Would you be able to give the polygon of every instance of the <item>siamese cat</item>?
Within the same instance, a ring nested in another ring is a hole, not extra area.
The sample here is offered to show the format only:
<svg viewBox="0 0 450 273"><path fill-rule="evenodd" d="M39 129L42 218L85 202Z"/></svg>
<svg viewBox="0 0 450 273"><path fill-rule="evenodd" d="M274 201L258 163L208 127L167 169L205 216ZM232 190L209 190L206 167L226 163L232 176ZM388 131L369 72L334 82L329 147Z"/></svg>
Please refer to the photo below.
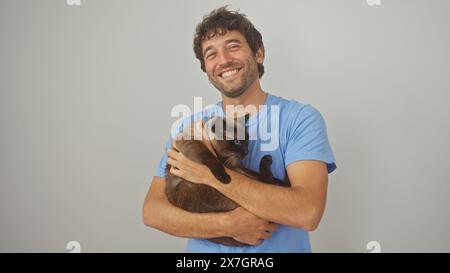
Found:
<svg viewBox="0 0 450 273"><path fill-rule="evenodd" d="M248 153L249 138L247 129L245 125L250 115L246 114L244 123L241 119L234 118L234 119L218 117L212 118L206 123L204 128L196 129L194 125L183 132L184 139L175 140L176 146L181 153L192 160L207 166L215 177L221 182L226 184L230 182L231 178L226 172L224 166L261 182L282 186L290 186L289 180L281 181L274 178L270 169L272 163L272 159L270 155L266 155L260 160L259 173L243 167L240 162ZM166 169L166 186L165 190L169 201L174 205L188 211L201 213L210 212L225 212L230 211L238 207L238 204L215 189L206 185L193 183L169 173L171 166L167 164ZM230 237L219 237L210 239L210 241L230 246L249 246ZM193 140L192 136L200 132L202 140ZM245 137L238 136L238 132L245 132ZM235 127L230 129L230 123Z"/></svg>

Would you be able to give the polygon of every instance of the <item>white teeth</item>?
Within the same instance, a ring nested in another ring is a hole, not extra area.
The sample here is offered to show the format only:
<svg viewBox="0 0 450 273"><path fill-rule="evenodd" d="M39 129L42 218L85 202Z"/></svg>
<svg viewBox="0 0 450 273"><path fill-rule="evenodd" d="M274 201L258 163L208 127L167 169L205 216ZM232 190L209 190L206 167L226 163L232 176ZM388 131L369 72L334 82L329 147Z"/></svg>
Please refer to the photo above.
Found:
<svg viewBox="0 0 450 273"><path fill-rule="evenodd" d="M238 69L236 69L222 73L222 77L225 78L227 78L233 75L238 72Z"/></svg>

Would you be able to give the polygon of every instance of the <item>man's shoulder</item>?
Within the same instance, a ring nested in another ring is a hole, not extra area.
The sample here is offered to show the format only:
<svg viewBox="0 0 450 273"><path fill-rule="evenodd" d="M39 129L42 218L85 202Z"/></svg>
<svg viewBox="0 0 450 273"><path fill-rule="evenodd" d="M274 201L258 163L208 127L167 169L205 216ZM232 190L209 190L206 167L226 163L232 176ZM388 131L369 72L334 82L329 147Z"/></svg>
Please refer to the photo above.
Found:
<svg viewBox="0 0 450 273"><path fill-rule="evenodd" d="M271 100L270 105L279 105L280 115L285 119L291 119L296 121L300 121L312 115L320 115L320 113L315 107L308 103L301 102L294 99L287 99L279 96L271 95Z"/></svg>

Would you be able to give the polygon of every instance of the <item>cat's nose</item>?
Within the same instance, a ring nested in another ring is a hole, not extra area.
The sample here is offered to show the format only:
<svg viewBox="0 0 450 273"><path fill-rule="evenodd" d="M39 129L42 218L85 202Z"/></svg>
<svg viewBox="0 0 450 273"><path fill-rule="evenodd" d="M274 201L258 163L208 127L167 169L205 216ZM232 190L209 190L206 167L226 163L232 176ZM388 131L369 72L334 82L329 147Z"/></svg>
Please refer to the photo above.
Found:
<svg viewBox="0 0 450 273"><path fill-rule="evenodd" d="M243 148L243 152L246 156L248 153L248 148Z"/></svg>

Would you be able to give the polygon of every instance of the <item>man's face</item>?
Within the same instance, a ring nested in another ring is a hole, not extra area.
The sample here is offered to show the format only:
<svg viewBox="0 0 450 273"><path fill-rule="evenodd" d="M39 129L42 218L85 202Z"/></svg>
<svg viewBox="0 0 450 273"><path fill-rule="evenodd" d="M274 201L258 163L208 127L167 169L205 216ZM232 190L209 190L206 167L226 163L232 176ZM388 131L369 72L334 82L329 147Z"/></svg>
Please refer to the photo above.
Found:
<svg viewBox="0 0 450 273"><path fill-rule="evenodd" d="M233 31L228 31L223 35L216 35L209 39L202 42L202 47L205 65L205 69L210 82L224 95L228 97L240 97L258 77L257 61L262 63L263 59L262 49L259 49L255 57L244 36L238 31Z"/></svg>

